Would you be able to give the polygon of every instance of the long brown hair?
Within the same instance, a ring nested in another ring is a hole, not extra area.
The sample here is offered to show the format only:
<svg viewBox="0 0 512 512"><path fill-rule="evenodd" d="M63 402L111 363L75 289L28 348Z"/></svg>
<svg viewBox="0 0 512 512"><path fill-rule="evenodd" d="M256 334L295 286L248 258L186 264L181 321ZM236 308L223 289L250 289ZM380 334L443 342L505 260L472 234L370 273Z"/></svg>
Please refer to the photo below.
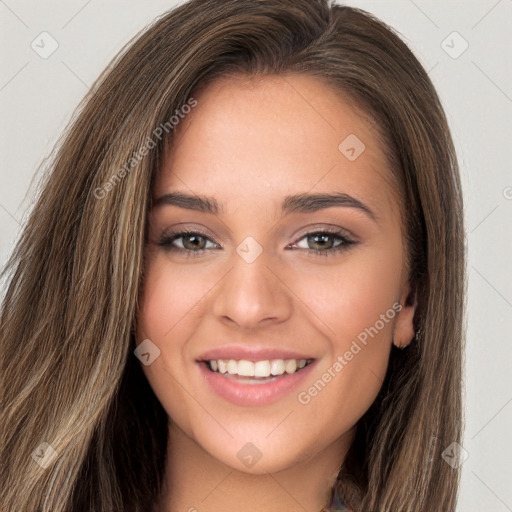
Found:
<svg viewBox="0 0 512 512"><path fill-rule="evenodd" d="M419 334L404 351L392 349L387 376L377 399L359 422L356 437L335 484L354 510L368 512L454 512L460 472L443 461L440 453L453 442L460 442L462 426L461 377L465 291L465 261L461 190L455 153L442 106L425 70L393 30L364 11L319 0L192 0L167 13L129 43L96 81L57 148L34 209L4 271L10 279L1 310L2 376L1 482L1 511L146 511L161 489L167 437L167 418L134 357L134 322L143 279L143 255L152 187L166 144L173 142L172 118L178 119L196 90L223 75L300 73L317 77L348 97L373 119L385 141L392 170L400 193L410 265L410 280L417 297L416 326Z"/></svg>

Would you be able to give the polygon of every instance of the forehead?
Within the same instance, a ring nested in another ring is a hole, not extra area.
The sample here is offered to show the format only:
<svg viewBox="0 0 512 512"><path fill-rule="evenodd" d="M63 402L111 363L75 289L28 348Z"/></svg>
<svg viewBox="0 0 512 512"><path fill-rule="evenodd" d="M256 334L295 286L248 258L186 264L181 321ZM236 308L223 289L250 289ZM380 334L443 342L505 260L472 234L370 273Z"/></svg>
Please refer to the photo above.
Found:
<svg viewBox="0 0 512 512"><path fill-rule="evenodd" d="M242 202L245 206L258 203L279 201L283 196L297 193L338 191L361 197L392 216L398 216L397 195L380 137L368 116L319 79L303 75L281 75L255 78L239 77L224 78L216 81L194 96L199 104L178 125L173 144L166 153L155 187L156 196L176 190L217 197L220 203L232 206L234 211Z"/></svg>

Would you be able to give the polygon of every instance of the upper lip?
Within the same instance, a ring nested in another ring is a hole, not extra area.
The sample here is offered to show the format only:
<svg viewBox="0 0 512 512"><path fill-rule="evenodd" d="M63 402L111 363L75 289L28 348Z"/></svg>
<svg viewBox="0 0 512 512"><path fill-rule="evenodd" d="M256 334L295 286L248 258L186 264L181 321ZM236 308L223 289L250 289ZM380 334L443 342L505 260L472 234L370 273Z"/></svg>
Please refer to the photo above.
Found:
<svg viewBox="0 0 512 512"><path fill-rule="evenodd" d="M251 348L240 346L226 346L210 349L201 355L198 361L221 360L245 360L254 362L263 360L282 359L310 360L314 358L309 355L303 354L289 349L274 347Z"/></svg>

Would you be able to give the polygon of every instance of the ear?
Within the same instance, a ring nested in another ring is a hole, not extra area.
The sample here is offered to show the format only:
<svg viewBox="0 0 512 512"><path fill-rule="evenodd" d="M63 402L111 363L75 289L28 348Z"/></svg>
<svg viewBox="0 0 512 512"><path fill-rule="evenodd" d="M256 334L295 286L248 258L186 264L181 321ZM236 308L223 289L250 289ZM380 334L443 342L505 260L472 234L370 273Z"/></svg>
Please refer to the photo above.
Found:
<svg viewBox="0 0 512 512"><path fill-rule="evenodd" d="M404 348L409 345L415 336L414 317L417 306L417 299L415 290L412 289L408 282L403 288L398 302L400 303L401 309L400 309L395 323L393 335L393 343L399 348Z"/></svg>

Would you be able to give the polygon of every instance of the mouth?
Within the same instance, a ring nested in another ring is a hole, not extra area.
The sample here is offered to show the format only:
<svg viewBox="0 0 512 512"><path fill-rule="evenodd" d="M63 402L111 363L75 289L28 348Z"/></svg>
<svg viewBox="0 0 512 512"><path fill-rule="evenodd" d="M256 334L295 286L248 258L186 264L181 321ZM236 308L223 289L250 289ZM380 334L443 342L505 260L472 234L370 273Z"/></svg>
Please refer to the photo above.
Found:
<svg viewBox="0 0 512 512"><path fill-rule="evenodd" d="M318 359L301 357L296 358L290 353L286 354L285 358L279 358L275 352L260 355L244 353L246 359L226 358L227 354L213 353L197 362L202 380L206 385L206 390L216 396L235 405L245 407L264 406L276 403L293 395L292 391L300 386L312 371ZM262 358L270 355L269 359Z"/></svg>

